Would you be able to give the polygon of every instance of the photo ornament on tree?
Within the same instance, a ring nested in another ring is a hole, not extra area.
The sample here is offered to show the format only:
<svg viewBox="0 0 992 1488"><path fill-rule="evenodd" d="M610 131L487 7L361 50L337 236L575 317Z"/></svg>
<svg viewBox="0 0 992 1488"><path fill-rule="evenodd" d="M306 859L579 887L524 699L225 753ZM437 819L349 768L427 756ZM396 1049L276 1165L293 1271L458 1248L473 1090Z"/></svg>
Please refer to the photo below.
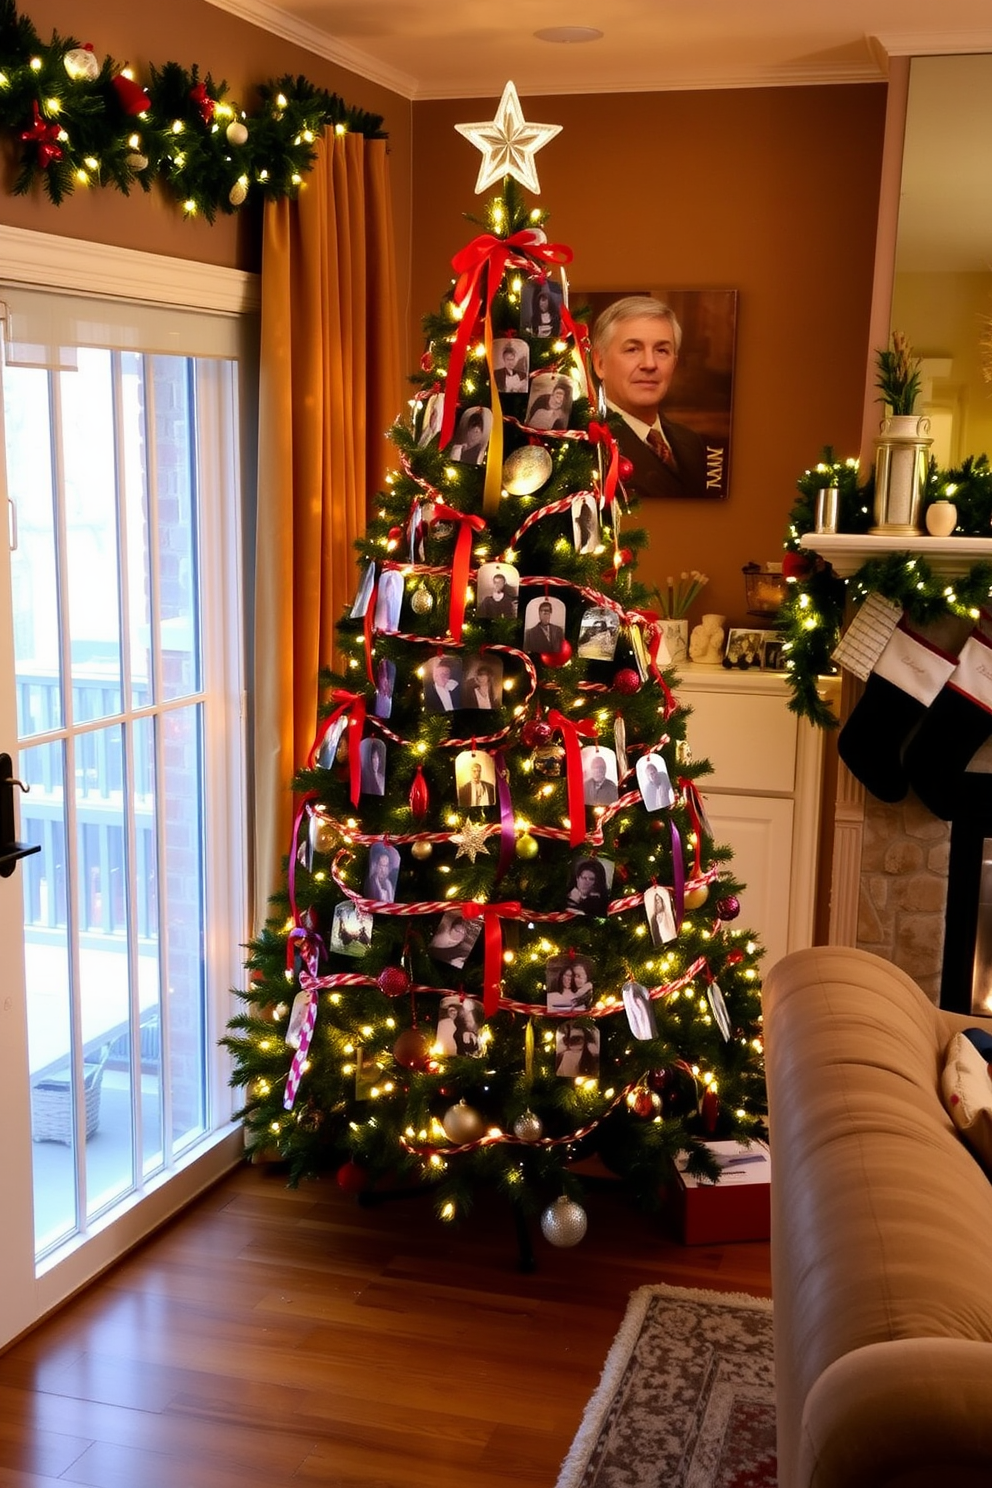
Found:
<svg viewBox="0 0 992 1488"><path fill-rule="evenodd" d="M427 1191L441 1224L468 1214L476 1190L489 1187L512 1203L523 1265L528 1215L569 1203L586 1226L575 1156L598 1156L646 1209L667 1188L676 1158L712 1177L709 1140L752 1141L765 1133L758 942L730 853L714 841L704 810L708 763L691 749L692 724L653 604L660 554L649 554L625 440L616 354L634 323L664 347L675 340L673 308L655 296L598 315L591 342L567 290L572 250L558 239L542 204L534 154L558 136L559 125L528 122L509 82L494 117L457 128L481 153L477 206L427 313L412 405L399 408L383 458L384 477L357 547L358 567L323 665L316 741L292 780L295 808L286 869L264 927L250 942L243 1005L226 1030L249 1152L278 1153L292 1183L327 1172L395 1196ZM687 1069L708 1105L681 1099ZM401 1202L382 1210L383 1223L404 1224ZM706 323L690 317L694 347Z"/></svg>

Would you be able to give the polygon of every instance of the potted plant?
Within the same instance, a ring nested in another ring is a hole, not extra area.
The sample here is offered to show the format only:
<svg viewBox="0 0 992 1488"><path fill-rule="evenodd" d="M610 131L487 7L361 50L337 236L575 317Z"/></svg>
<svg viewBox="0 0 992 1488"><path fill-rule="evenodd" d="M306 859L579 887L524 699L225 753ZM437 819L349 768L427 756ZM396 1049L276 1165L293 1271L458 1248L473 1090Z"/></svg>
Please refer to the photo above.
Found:
<svg viewBox="0 0 992 1488"><path fill-rule="evenodd" d="M907 337L901 332L893 331L891 337L891 347L876 353L877 369L876 386L882 395L880 401L887 405L892 416L913 416L920 389L920 362L913 352Z"/></svg>
<svg viewBox="0 0 992 1488"><path fill-rule="evenodd" d="M873 534L891 536L915 535L921 532L920 515L921 502L928 466L928 452L931 444L929 419L916 415L914 410L920 390L920 363L904 333L892 331L891 346L876 353L876 387L891 413L882 421L879 438L876 443L874 517Z"/></svg>

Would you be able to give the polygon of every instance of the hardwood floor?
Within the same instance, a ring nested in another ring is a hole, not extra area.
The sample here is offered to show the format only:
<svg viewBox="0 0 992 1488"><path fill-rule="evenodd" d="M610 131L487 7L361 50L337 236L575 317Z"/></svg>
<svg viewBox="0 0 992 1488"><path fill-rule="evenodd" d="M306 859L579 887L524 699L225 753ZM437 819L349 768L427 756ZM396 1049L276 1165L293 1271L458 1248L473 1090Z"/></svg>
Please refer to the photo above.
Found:
<svg viewBox="0 0 992 1488"><path fill-rule="evenodd" d="M496 1201L482 1200L463 1227L452 1232L434 1222L426 1196L362 1208L329 1180L288 1191L279 1169L246 1166L236 1171L166 1229L0 1358L0 1488L48 1488L67 1483L103 1488L273 1488L311 1484L340 1488L552 1488L633 1289L651 1281L770 1294L768 1243L686 1248L668 1237L665 1216L643 1216L609 1185L589 1194L587 1238L573 1250L554 1249L535 1233L536 1271L521 1273L512 1218Z"/></svg>

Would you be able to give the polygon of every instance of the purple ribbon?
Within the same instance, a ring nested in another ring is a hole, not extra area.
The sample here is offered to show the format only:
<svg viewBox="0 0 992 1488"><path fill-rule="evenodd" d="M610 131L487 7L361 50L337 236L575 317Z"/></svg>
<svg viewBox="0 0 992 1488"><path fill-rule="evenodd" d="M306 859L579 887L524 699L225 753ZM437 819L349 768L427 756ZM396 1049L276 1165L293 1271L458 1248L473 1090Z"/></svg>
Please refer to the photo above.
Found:
<svg viewBox="0 0 992 1488"><path fill-rule="evenodd" d="M680 835L674 819L670 819L673 871L673 887L674 913L677 933L681 930L684 914L685 902L685 868Z"/></svg>
<svg viewBox="0 0 992 1488"><path fill-rule="evenodd" d="M499 855L495 877L497 883L507 871L514 857L515 843L514 816L504 752L500 750L494 755L501 829Z"/></svg>

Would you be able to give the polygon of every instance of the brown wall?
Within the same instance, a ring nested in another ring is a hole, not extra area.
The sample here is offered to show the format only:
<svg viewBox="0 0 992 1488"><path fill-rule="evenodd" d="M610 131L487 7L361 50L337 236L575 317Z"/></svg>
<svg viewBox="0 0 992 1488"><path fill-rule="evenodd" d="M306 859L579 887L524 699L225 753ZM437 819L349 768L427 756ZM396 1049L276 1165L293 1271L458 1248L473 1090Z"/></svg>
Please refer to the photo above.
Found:
<svg viewBox="0 0 992 1488"><path fill-rule="evenodd" d="M19 11L30 18L44 42L54 33L92 44L100 60L107 55L134 68L138 81L146 80L148 66L174 61L228 84L228 96L252 113L258 105L255 86L284 75L302 75L316 85L338 93L345 102L382 115L389 138L402 305L405 301L409 268L411 107L406 99L200 0L170 0L162 6L137 6L124 0L20 0ZM138 186L127 199L114 189L78 190L57 210L39 188L23 199L8 194L14 175L9 139L0 159L0 223L247 270L259 269L259 211L218 216L214 226L184 218L180 209L156 187L148 196Z"/></svg>
<svg viewBox="0 0 992 1488"><path fill-rule="evenodd" d="M652 538L641 571L651 585L683 569L702 568L712 579L692 617L708 608L746 622L742 565L779 558L797 478L829 443L844 457L859 450L869 344L868 333L885 108L885 85L846 86L522 99L526 119L563 124L563 132L537 155L542 204L550 213L548 235L575 250L569 281L578 289L735 288L740 292L730 495L726 501L659 502L639 513ZM450 258L476 231L462 216L477 209L474 186L480 155L454 128L456 122L493 118L495 99L415 103L413 172L412 365L420 353L419 315L436 306L450 279Z"/></svg>

